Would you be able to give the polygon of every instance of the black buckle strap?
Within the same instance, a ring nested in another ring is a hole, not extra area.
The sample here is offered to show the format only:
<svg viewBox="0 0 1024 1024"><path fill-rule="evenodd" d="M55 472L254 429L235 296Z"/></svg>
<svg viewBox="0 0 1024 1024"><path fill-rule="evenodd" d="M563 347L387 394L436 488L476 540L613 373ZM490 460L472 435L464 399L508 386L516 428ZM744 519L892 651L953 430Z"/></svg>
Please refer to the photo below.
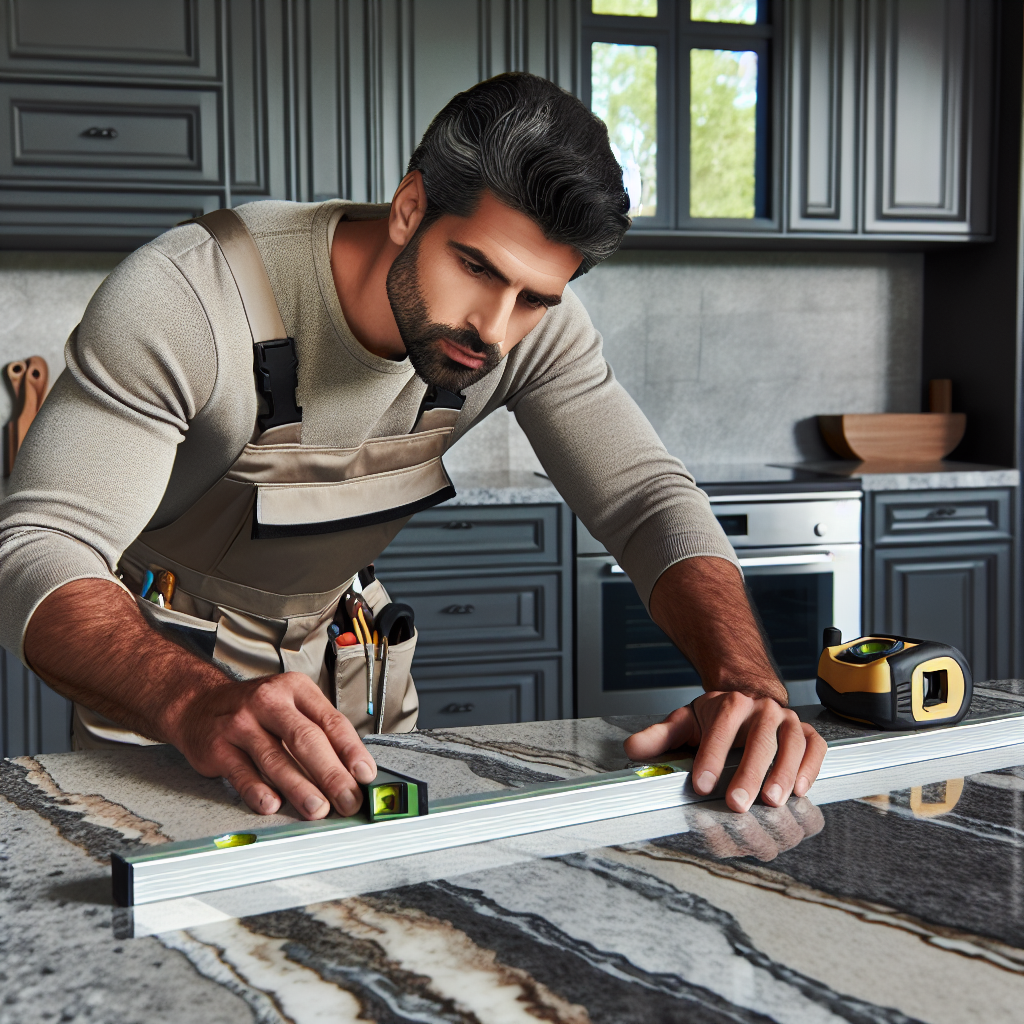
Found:
<svg viewBox="0 0 1024 1024"><path fill-rule="evenodd" d="M417 420L426 412L435 409L450 409L458 411L462 409L466 399L464 395L451 392L430 384L422 400Z"/></svg>
<svg viewBox="0 0 1024 1024"><path fill-rule="evenodd" d="M257 391L266 403L267 412L257 416L260 429L264 431L274 426L302 421L302 409L297 404L297 359L294 340L287 338L279 340L254 343L254 369Z"/></svg>

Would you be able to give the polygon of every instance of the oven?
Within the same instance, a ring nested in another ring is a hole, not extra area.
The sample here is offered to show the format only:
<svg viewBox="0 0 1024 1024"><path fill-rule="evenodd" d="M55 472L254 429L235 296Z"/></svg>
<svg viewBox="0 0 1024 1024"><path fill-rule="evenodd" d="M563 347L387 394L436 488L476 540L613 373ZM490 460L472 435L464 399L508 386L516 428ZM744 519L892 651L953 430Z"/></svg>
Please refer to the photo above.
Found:
<svg viewBox="0 0 1024 1024"><path fill-rule="evenodd" d="M847 638L860 634L861 582L861 493L844 491L711 497L712 508L738 555L744 577L793 705L817 703L814 686L823 628L835 624ZM702 690L697 671L650 618L629 578L600 544L577 521L576 645L577 713L580 717L667 713L697 697Z"/></svg>

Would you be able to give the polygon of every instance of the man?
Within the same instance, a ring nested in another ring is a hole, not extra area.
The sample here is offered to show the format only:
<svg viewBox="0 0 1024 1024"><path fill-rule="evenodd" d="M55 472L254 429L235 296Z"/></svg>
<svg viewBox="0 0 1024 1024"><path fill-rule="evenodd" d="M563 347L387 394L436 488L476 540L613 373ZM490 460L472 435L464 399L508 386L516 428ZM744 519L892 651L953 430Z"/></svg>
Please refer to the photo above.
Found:
<svg viewBox="0 0 1024 1024"><path fill-rule="evenodd" d="M273 814L284 798L309 819L355 811L376 767L359 738L373 723L360 707L359 660L324 668L327 631L356 569L374 559L413 511L445 498L441 450L501 404L512 410L566 501L630 574L652 615L699 669L707 694L626 742L629 756L646 760L682 743L700 744L693 775L698 793L713 790L732 745L747 747L726 797L733 810L745 811L759 793L775 807L806 792L821 765L825 743L791 712L751 612L734 554L694 481L668 453L600 356L600 340L567 283L615 251L628 224L628 200L602 124L571 96L533 75L503 75L455 97L428 128L389 207L260 202L174 229L128 257L99 289L67 347L67 365L21 450L0 521L0 640L76 705L77 743L172 742L204 776L225 776L254 811ZM146 602L146 571L177 574L171 611ZM414 726L412 687L388 724L391 729ZM263 401L258 405L252 374L254 357Z"/></svg>

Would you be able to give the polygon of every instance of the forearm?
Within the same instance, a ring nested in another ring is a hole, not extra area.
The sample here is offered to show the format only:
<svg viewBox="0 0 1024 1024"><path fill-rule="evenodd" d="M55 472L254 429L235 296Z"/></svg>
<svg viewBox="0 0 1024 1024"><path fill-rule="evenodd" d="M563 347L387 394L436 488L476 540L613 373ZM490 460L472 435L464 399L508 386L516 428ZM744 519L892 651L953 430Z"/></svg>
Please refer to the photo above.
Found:
<svg viewBox="0 0 1024 1024"><path fill-rule="evenodd" d="M659 578L652 593L650 607L652 617L694 665L707 691L739 691L754 697L770 697L784 706L788 703L787 691L780 681L767 652L738 569L721 557L693 557L674 563Z"/></svg>
<svg viewBox="0 0 1024 1024"><path fill-rule="evenodd" d="M31 668L57 691L124 726L149 737L175 743L175 725L186 705L203 691L215 689L231 681L223 672L167 639L150 626L131 597L114 582L92 578L73 581L57 589L42 602L31 617L24 639L24 655Z"/></svg>

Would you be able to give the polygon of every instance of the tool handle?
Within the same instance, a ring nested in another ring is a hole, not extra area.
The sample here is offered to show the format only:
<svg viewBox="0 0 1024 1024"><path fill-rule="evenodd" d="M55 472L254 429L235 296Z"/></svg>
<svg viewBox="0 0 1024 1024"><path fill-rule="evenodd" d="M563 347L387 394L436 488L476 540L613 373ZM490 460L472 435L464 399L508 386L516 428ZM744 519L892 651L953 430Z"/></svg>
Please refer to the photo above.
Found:
<svg viewBox="0 0 1024 1024"><path fill-rule="evenodd" d="M376 627L381 637L387 637L390 644L395 644L412 638L414 632L415 616L413 608L406 604L392 602L380 609L376 616Z"/></svg>

